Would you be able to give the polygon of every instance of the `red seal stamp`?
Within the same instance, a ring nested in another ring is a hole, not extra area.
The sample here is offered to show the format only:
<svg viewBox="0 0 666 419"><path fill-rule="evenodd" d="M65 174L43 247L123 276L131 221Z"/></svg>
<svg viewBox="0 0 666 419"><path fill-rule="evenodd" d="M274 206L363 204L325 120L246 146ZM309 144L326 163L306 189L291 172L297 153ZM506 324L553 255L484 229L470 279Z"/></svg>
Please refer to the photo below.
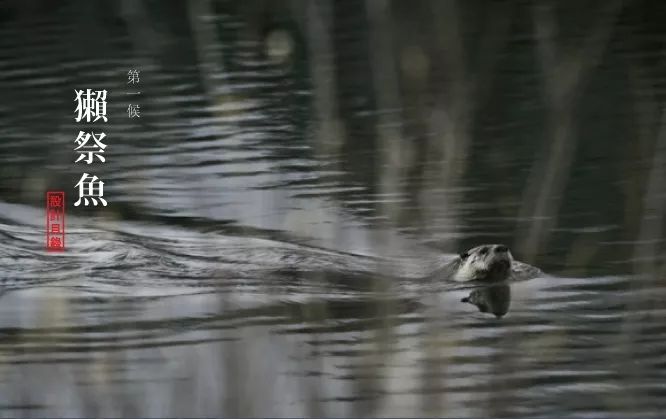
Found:
<svg viewBox="0 0 666 419"><path fill-rule="evenodd" d="M62 191L48 191L46 195L46 247L47 251L64 251L65 247L65 193Z"/></svg>

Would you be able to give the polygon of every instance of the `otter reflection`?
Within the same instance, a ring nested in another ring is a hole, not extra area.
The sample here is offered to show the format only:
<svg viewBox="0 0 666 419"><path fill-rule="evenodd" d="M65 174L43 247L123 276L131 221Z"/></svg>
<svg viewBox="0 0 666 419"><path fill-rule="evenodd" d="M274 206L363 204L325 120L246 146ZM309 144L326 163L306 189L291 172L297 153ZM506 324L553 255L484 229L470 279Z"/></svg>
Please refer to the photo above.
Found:
<svg viewBox="0 0 666 419"><path fill-rule="evenodd" d="M508 312L511 300L510 286L506 285L494 285L475 289L470 293L468 297L463 298L461 302L469 303L477 306L480 312L493 314L498 318L500 318Z"/></svg>

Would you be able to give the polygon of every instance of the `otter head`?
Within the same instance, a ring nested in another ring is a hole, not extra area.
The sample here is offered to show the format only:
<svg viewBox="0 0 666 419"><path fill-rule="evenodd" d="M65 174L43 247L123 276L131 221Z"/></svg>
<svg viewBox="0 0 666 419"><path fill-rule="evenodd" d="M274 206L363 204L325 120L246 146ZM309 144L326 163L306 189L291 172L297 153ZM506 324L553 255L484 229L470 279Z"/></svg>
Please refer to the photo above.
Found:
<svg viewBox="0 0 666 419"><path fill-rule="evenodd" d="M498 282L506 280L510 275L513 258L509 250L505 245L499 244L492 245L484 245L473 248L461 254L457 270L454 276L455 281L466 281L477 280L491 282Z"/></svg>

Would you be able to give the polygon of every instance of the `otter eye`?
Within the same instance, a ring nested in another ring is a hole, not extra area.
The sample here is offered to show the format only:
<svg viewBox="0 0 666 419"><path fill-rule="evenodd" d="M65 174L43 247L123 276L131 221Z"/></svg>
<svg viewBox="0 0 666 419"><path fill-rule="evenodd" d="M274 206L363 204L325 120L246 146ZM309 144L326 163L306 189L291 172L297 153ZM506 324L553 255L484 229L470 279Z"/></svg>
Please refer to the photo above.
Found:
<svg viewBox="0 0 666 419"><path fill-rule="evenodd" d="M479 252L480 254L484 255L488 253L488 249L487 247L483 247Z"/></svg>
<svg viewBox="0 0 666 419"><path fill-rule="evenodd" d="M465 252L460 254L460 258L464 260L465 259L470 255L466 252Z"/></svg>

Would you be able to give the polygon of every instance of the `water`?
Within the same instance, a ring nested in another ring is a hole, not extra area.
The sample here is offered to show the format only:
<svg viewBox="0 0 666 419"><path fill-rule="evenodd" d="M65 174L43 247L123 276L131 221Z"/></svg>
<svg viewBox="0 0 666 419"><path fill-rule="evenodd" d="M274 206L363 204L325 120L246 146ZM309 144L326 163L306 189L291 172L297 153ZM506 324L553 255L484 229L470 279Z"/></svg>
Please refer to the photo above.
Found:
<svg viewBox="0 0 666 419"><path fill-rule="evenodd" d="M282 4L207 2L158 5L151 2L73 2L12 4L0 14L0 267L0 410L3 416L590 416L658 416L666 405L664 246L663 138L659 103L663 103L663 29L646 1L599 10L558 9L561 51L571 51L595 29L601 58L564 55L559 61L583 68L575 95L551 98L537 54L532 19L548 19L550 11L529 4L443 7L425 2L414 8L371 1L355 6L331 2ZM484 290L423 280L456 253L485 242L509 244L516 258L540 267L548 274L503 288ZM108 124L92 126L107 133L106 164L74 165L74 139L83 126L74 122L74 88L109 89ZM68 195L67 252L56 254L43 251L44 191L62 188ZM85 170L104 179L107 208L75 208L75 184ZM461 300L475 293L501 313L499 318ZM132 100L141 105L141 119L129 119L125 112ZM127 85L128 70L140 69L140 88Z"/></svg>

